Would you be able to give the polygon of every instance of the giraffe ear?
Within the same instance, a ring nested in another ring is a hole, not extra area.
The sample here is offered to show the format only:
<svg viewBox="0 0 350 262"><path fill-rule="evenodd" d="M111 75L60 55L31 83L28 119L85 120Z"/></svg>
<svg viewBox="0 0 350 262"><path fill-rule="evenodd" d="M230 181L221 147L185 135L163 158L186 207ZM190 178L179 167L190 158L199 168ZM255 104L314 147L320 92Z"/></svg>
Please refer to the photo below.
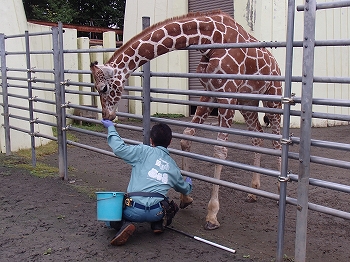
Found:
<svg viewBox="0 0 350 262"><path fill-rule="evenodd" d="M96 61L95 61L91 63L90 66L91 69L99 63Z"/></svg>
<svg viewBox="0 0 350 262"><path fill-rule="evenodd" d="M113 68L104 66L101 68L105 76L109 78L113 77L114 73L114 72Z"/></svg>

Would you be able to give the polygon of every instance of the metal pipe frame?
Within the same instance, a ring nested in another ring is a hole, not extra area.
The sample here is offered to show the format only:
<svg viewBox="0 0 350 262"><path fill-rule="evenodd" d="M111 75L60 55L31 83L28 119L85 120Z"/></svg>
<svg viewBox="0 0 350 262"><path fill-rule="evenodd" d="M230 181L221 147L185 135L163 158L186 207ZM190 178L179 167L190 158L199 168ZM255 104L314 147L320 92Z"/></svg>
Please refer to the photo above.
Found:
<svg viewBox="0 0 350 262"><path fill-rule="evenodd" d="M279 201L276 261L283 261L283 245L285 221L285 205L290 204L297 206L297 217L295 257L296 261L305 261L306 253L307 211L313 210L350 220L350 213L308 202L308 189L309 185L350 193L350 186L311 178L309 169L310 163L334 166L340 168L350 169L350 162L311 155L310 146L346 151L350 151L349 144L311 139L311 118L317 118L350 121L350 116L340 114L314 113L311 109L312 105L327 105L343 107L350 107L350 100L314 98L312 93L313 83L327 83L350 84L350 77L332 77L314 76L313 65L314 49L319 46L350 46L350 39L315 40L315 10L350 6L350 0L318 4L313 0L306 1L305 5L295 8L295 0L288 0L288 17L286 42L267 42L201 45L194 45L183 50L201 49L263 47L286 47L286 66L285 76L258 76L229 74L225 75L188 73L173 73L151 72L149 63L144 65L141 72L134 72L132 76L142 76L142 87L125 86L125 90L142 92L142 96L123 95L122 99L142 100L143 116L117 112L117 116L142 120L142 127L116 124L118 128L125 128L137 131L143 134L143 144L149 144L150 122L163 122L169 124L217 132L223 131L230 134L273 140L287 140L300 146L299 153L289 152L289 143L282 143L282 151L266 148L260 148L231 142L223 143L217 140L174 133L173 137L214 145L221 145L231 148L281 157L282 163L280 171L243 164L170 148L169 151L173 154L254 172L282 179L280 195L182 170L183 175L268 198ZM6 153L10 155L10 128L31 135L33 152L35 158L35 137L44 137L59 142L59 174L62 179L67 179L67 145L72 145L108 155L115 156L112 152L67 140L65 131L69 130L95 136L106 137L106 135L66 125L66 119L79 120L94 123L101 123L97 120L66 114L66 108L76 108L101 113L100 109L77 105L65 101L65 93L81 95L97 96L97 92L86 92L75 90L65 90L65 86L81 86L94 87L93 83L76 82L64 79L66 74L90 74L89 70L75 70L65 69L63 65L64 54L114 52L117 48L78 50L63 50L63 25L59 23L51 32L27 33L18 35L6 36L0 33L0 47L2 88L4 119ZM279 110L242 106L223 106L213 103L205 103L172 99L152 98L151 93L161 93L181 95L213 96L213 92L188 90L174 90L162 88L151 88L150 77L206 78L283 81L285 85L283 97L245 94L214 94L217 96L283 102L283 109ZM171 119L158 118L150 116L151 106L153 102L173 104L213 106L226 108L283 114L283 127L281 136L265 133L256 133L234 128L224 129L219 127L195 124ZM30 51L29 38L32 36L52 34L53 50ZM54 70L36 69L31 67L30 56L34 54L45 54L52 55L54 59ZM304 41L294 41L293 37L295 10L304 11ZM293 49L297 47L303 48L303 76L292 76ZM5 52L5 39L24 37L26 41L26 52ZM6 55L27 55L27 68L6 68ZM302 137L294 137L289 134L290 116L300 116ZM33 131L35 123L57 127L57 138ZM32 97L32 90L55 92L55 102ZM287 181L298 181L298 199L287 197ZM50 112L33 108L36 101L56 105L56 112ZM30 122L30 131L9 124L10 117ZM288 159L299 160L300 173L296 175L288 171ZM49 114L57 117L57 123L52 123L34 118L34 113ZM301 83L303 92L300 98L291 93L291 82ZM30 101L27 107L9 104L9 96ZM54 75L54 80L31 78L34 72L50 73ZM8 88L28 88L28 97L21 95L8 93ZM14 115L9 113L10 107L29 111L29 117ZM27 78L8 76L8 72L27 72ZM34 85L38 82L54 84L55 89L47 89ZM149 27L149 18L143 17L143 28ZM291 110L291 105L301 103L301 110ZM125 143L140 144L141 142L125 138ZM25 85L10 84L10 80L23 81ZM32 161L35 166L34 157Z"/></svg>
<svg viewBox="0 0 350 262"><path fill-rule="evenodd" d="M316 1L309 1L305 3L304 14L304 23L303 58L302 74L303 79L302 84L302 96L301 107L302 111L300 125L301 132L303 135L300 139L300 147L299 154L300 158L299 171L299 176L297 192L297 212L296 227L295 250L295 257L296 261L301 262L305 261L306 257L307 231L308 204L310 169L310 152L311 148L310 143L311 137L312 105L311 103L313 95L314 58L315 25L316 5Z"/></svg>
<svg viewBox="0 0 350 262"><path fill-rule="evenodd" d="M10 155L11 153L10 129L9 118L9 111L8 102L9 104L8 95L8 81L7 77L6 60L6 56L5 35L1 33L0 36L0 46L1 68L1 73L2 87L3 105L4 127L5 139L6 155Z"/></svg>
<svg viewBox="0 0 350 262"><path fill-rule="evenodd" d="M151 106L150 85L151 74L150 67L150 62L146 62L142 67L143 74L142 83L143 89L142 93L143 99L142 98L143 120L143 143L147 145L150 145L150 120L151 114L150 116ZM143 30L150 26L150 17L142 17L142 26Z"/></svg>
<svg viewBox="0 0 350 262"><path fill-rule="evenodd" d="M58 25L58 60L59 70L58 68L59 73L59 77L58 81L57 86L60 90L60 108L62 120L61 118L61 124L60 128L62 128L61 133L60 131L61 137L61 143L62 143L60 148L62 151L63 163L62 170L61 170L63 174L62 179L64 180L68 180L68 175L67 152L67 141L66 124L65 93L64 59L63 44L63 26L61 22L59 22Z"/></svg>
<svg viewBox="0 0 350 262"><path fill-rule="evenodd" d="M48 111L46 110L36 109L34 107L33 112L49 115L56 116L56 112ZM8 104L9 108L13 108L20 109L27 111L30 109L27 107L11 104Z"/></svg>
<svg viewBox="0 0 350 262"><path fill-rule="evenodd" d="M34 103L33 99L28 99L29 116L30 120L29 119L30 130L30 134L33 134L34 134L35 130L34 123L34 110L33 112L34 107ZM29 39L29 32L25 30L25 40L26 58L26 62L27 68L31 68L30 44ZM31 152L32 158L32 166L36 167L36 155L35 136L31 135L31 148L32 154ZM33 96L32 83L33 82L29 81L27 83L28 94L28 98L32 98ZM32 77L32 73L29 69L27 72L27 79L31 79Z"/></svg>
<svg viewBox="0 0 350 262"><path fill-rule="evenodd" d="M350 5L350 1L348 0L344 0L340 1L334 2L329 2L316 4L316 10L327 9L332 8L345 7L349 7ZM303 11L307 9L308 7L307 3L306 5L301 5L297 6L297 11Z"/></svg>
<svg viewBox="0 0 350 262"><path fill-rule="evenodd" d="M65 172L67 163L65 158L64 149L63 132L62 109L61 107L62 103L62 99L61 90L62 92L61 83L61 75L60 71L61 67L60 58L59 31L59 27L53 27L52 30L53 55L54 66L55 100L57 119L57 131L58 153L59 178L63 179L67 176Z"/></svg>
<svg viewBox="0 0 350 262"><path fill-rule="evenodd" d="M54 106L55 102L55 101L48 100L44 99L41 99L37 97L31 97L33 98L29 98L38 102L44 102L42 103L53 104ZM30 99L26 96L15 94L13 94L9 93L8 96L11 97L19 98L22 99L27 100Z"/></svg>
<svg viewBox="0 0 350 262"><path fill-rule="evenodd" d="M37 32L29 33L28 36L35 36L50 35L52 34L52 31L48 31L44 32ZM25 34L17 34L13 35L6 35L6 39L17 38L25 37Z"/></svg>

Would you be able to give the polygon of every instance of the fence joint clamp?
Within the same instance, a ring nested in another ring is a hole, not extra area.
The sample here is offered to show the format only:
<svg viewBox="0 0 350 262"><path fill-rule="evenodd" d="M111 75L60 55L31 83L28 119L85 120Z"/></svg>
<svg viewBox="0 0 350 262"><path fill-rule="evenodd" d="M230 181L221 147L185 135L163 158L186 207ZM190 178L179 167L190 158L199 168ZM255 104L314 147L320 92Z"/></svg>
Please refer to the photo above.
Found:
<svg viewBox="0 0 350 262"><path fill-rule="evenodd" d="M288 174L286 177L280 176L278 176L278 181L281 182L289 182L290 180L290 178Z"/></svg>
<svg viewBox="0 0 350 262"><path fill-rule="evenodd" d="M62 128L62 131L68 131L70 129L71 125L67 125L67 126Z"/></svg>
<svg viewBox="0 0 350 262"><path fill-rule="evenodd" d="M70 84L69 85L70 79L68 79L62 82L60 82L60 85L69 86Z"/></svg>
<svg viewBox="0 0 350 262"><path fill-rule="evenodd" d="M70 108L69 103L70 105L70 101L67 102L63 104L61 104L61 108Z"/></svg>
<svg viewBox="0 0 350 262"><path fill-rule="evenodd" d="M293 143L291 139L288 139L282 138L280 141L281 144L290 145L294 144Z"/></svg>
<svg viewBox="0 0 350 262"><path fill-rule="evenodd" d="M38 118L36 118L29 121L31 123L37 123Z"/></svg>
<svg viewBox="0 0 350 262"><path fill-rule="evenodd" d="M291 97L282 97L281 101L284 105L285 104L295 105L295 102L293 98L295 95L295 93L293 93L292 92Z"/></svg>
<svg viewBox="0 0 350 262"><path fill-rule="evenodd" d="M35 68L37 67L32 67L28 69L27 68L27 72L36 73Z"/></svg>
<svg viewBox="0 0 350 262"><path fill-rule="evenodd" d="M36 132L32 132L28 134L31 136L36 137L40 137L40 132L34 131Z"/></svg>
<svg viewBox="0 0 350 262"><path fill-rule="evenodd" d="M37 96L33 96L35 97L28 97L28 101L32 101L36 102L38 100L35 100L39 97Z"/></svg>
<svg viewBox="0 0 350 262"><path fill-rule="evenodd" d="M32 78L27 79L27 83L28 82L36 83L36 77L32 77Z"/></svg>

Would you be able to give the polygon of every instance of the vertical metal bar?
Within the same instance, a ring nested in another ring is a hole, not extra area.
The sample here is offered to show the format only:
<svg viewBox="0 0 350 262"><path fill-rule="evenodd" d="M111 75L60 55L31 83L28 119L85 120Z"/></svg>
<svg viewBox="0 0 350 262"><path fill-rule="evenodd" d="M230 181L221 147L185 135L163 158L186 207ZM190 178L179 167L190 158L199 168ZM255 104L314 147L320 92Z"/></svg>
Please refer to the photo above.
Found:
<svg viewBox="0 0 350 262"><path fill-rule="evenodd" d="M282 143L281 162L281 175L279 180L280 184L279 211L278 226L277 247L277 251L276 262L282 262L283 260L285 221L286 203L288 168L288 159L289 143ZM295 0L288 0L287 34L286 37L286 55L285 74L285 78L284 97L289 98L291 97L292 74L293 54L294 25L295 11ZM283 118L282 141L288 141L290 132L290 104L286 102L283 106Z"/></svg>
<svg viewBox="0 0 350 262"><path fill-rule="evenodd" d="M143 81L142 85L143 89L143 137L143 143L149 145L150 143L150 101L151 103L150 94L150 62L148 62L143 65ZM150 17L142 17L142 24L143 30L148 27L150 26Z"/></svg>
<svg viewBox="0 0 350 262"><path fill-rule="evenodd" d="M60 78L60 62L59 37L58 27L52 27L53 35L52 33L53 49L53 54L54 70L55 92L56 112L57 130L58 152L58 158L59 174L60 178L64 179L65 175L64 159L63 140L63 135L62 112L61 108L62 102Z"/></svg>
<svg viewBox="0 0 350 262"><path fill-rule="evenodd" d="M302 262L306 260L306 250L308 203L309 180L310 174L310 156L312 109L313 85L314 64L315 32L316 0L305 0L304 17L304 28L303 51L302 85L301 106L301 116L300 131L302 135L300 140L299 159L299 175L297 193L297 215L296 228L295 251L295 261Z"/></svg>
<svg viewBox="0 0 350 262"><path fill-rule="evenodd" d="M32 162L32 166L36 166L36 152L35 148L34 123L33 101L32 83L31 80L32 74L30 69L31 69L30 48L29 35L28 31L25 31L25 37L26 57L27 70L28 94L28 100L29 106L28 104L29 109L30 129L31 142Z"/></svg>
<svg viewBox="0 0 350 262"><path fill-rule="evenodd" d="M5 40L5 36L2 32L0 35L0 53L1 61L2 87L3 105L4 121L5 143L6 151L6 155L10 155L11 153L10 129L9 124L9 107L8 94L7 73L6 61Z"/></svg>
<svg viewBox="0 0 350 262"><path fill-rule="evenodd" d="M62 145L64 170L64 174L63 179L66 180L68 179L68 170L67 151L67 145L66 124L66 108L64 105L66 104L65 99L65 89L66 85L65 84L64 71L64 67L63 36L63 27L61 22L58 23L59 43L59 71L60 69L59 76L60 80L61 96L61 110L62 136Z"/></svg>

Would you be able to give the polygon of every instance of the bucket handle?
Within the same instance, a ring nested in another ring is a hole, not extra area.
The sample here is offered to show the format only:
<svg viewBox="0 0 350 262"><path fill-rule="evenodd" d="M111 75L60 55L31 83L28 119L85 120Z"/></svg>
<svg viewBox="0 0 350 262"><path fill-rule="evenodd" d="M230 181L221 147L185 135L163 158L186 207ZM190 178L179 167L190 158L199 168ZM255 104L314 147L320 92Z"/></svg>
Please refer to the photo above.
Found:
<svg viewBox="0 0 350 262"><path fill-rule="evenodd" d="M105 200L110 199L117 196L117 193L113 192L112 195L112 197L105 198L101 199L97 199L97 201Z"/></svg>

